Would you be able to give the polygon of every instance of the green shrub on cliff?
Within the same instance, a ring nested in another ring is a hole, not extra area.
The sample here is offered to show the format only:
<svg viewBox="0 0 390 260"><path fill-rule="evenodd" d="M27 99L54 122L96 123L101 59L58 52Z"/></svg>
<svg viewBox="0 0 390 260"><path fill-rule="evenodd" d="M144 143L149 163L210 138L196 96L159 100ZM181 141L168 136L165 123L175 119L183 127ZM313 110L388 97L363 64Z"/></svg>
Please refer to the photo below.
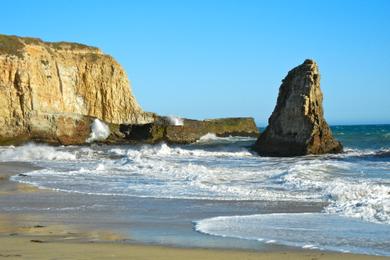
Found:
<svg viewBox="0 0 390 260"><path fill-rule="evenodd" d="M0 35L0 54L11 55L21 58L23 57L23 52L24 44L20 41L18 37L14 36Z"/></svg>

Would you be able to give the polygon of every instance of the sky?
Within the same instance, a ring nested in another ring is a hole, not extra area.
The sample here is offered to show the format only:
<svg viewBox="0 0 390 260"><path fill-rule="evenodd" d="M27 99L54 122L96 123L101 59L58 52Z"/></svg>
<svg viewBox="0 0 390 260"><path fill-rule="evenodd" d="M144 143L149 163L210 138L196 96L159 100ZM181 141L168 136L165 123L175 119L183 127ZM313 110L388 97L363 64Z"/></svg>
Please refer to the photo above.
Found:
<svg viewBox="0 0 390 260"><path fill-rule="evenodd" d="M342 1L286 0L258 1L240 0L196 0L178 1L168 0L152 1L146 0L128 1L80 1L22 1L14 0L1 2L0 34L37 37L47 41L65 41L78 42L98 47L115 58L125 69L131 82L133 92L143 109L163 115L174 115L198 119L224 117L254 117L259 126L265 126L275 106L280 84L289 70L300 64L307 58L312 58L319 64L324 102L325 116L329 124L369 124L390 123L390 0L346 0Z"/></svg>

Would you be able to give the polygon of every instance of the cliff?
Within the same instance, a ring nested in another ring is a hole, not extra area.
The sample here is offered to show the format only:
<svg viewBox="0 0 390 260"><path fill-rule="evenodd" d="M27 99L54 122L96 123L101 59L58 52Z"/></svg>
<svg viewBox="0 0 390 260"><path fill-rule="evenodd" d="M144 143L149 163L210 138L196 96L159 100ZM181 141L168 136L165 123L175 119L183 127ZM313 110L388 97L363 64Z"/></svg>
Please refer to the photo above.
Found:
<svg viewBox="0 0 390 260"><path fill-rule="evenodd" d="M257 141L254 148L260 155L271 156L296 156L310 154L337 153L342 151L342 147L341 143L335 140L327 123L324 118L322 103L323 101L323 95L320 86L320 74L317 64L312 60L305 60L304 63L289 71L287 76L284 78L280 87L276 106L269 120L269 124Z"/></svg>
<svg viewBox="0 0 390 260"><path fill-rule="evenodd" d="M97 48L75 43L62 42L52 43L33 38L0 35L0 142L2 143L36 139L56 143L81 143L85 141L84 137L89 135L91 119L96 117L108 123L119 124L123 123L132 124L149 123L153 121L153 115L142 111L132 94L127 76L122 67L111 57L103 53Z"/></svg>

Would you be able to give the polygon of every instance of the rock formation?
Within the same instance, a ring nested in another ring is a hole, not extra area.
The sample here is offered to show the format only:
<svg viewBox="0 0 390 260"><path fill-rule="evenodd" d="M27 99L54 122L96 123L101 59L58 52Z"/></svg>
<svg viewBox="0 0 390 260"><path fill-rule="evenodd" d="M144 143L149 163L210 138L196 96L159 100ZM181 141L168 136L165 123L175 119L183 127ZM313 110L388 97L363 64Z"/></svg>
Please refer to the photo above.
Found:
<svg viewBox="0 0 390 260"><path fill-rule="evenodd" d="M259 135L259 131L253 119L254 118L229 118L213 119L201 121L197 120L183 119L182 125L173 125L169 119L170 118L157 117L154 123L139 125L120 125L120 131L125 135L125 139L130 142L135 142L156 143L162 141L173 144L186 144L195 142L208 133L214 134L219 137L236 136L243 136L256 137Z"/></svg>
<svg viewBox="0 0 390 260"><path fill-rule="evenodd" d="M337 153L342 151L342 147L341 143L334 139L330 129L323 116L323 111L322 104L323 98L320 86L320 76L317 64L312 60L305 60L304 63L291 70L283 81L280 88L276 106L269 120L269 124L265 131L261 134L254 147L254 148L260 155L269 156L296 156L310 154Z"/></svg>
<svg viewBox="0 0 390 260"><path fill-rule="evenodd" d="M122 67L111 57L104 54L97 48L75 43L62 42L52 43L33 38L0 35L0 144L17 144L32 140L54 144L83 144L87 141L96 140L107 143L153 143L164 141L171 143L189 143L194 142L207 133L214 133L219 136L237 135L252 136L258 136L258 131L253 119L244 118L208 120L204 121L188 120L181 121L176 118L160 117L152 113L143 112L132 94L126 74ZM91 137L91 130L94 126L95 119L101 120L109 129L110 134L106 140L102 140Z"/></svg>
<svg viewBox="0 0 390 260"><path fill-rule="evenodd" d="M83 143L89 135L92 118L98 118L108 123L119 124L123 123L132 124L148 123L153 121L153 115L142 111L131 92L126 74L122 67L111 57L104 54L97 48L75 43L60 42L54 43L44 42L39 39L23 37L0 35L0 143L13 143L17 140L22 141L31 139L64 144Z"/></svg>

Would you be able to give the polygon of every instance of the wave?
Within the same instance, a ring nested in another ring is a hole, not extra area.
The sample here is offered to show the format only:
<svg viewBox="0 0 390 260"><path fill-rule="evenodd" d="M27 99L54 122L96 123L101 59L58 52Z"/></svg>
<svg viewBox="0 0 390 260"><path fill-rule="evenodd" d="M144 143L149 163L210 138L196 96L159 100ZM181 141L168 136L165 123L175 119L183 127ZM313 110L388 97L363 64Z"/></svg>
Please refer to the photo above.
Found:
<svg viewBox="0 0 390 260"><path fill-rule="evenodd" d="M288 173L282 177L282 184L292 190L312 191L322 196L323 200L329 202L329 206L325 207L324 211L330 213L336 213L351 217L354 217L373 222L390 224L390 181L382 178L379 180L375 179L371 180L363 176L363 178L358 178L356 171L360 170L363 171L372 166L358 165L348 162L312 160L307 162L298 162L289 168Z"/></svg>
<svg viewBox="0 0 390 260"><path fill-rule="evenodd" d="M390 256L390 226L372 223L340 216L333 214L309 213L280 213L276 214L269 214L238 216L224 216L211 218L195 221L195 230L202 233L217 236L260 241L267 243L275 243L290 246L313 249L329 250L343 252L349 252L367 254Z"/></svg>
<svg viewBox="0 0 390 260"><path fill-rule="evenodd" d="M168 121L170 125L179 126L183 126L184 122L185 121L181 118L176 116L167 116L166 118Z"/></svg>
<svg viewBox="0 0 390 260"><path fill-rule="evenodd" d="M110 134L110 130L108 126L104 123L98 119L95 119L92 124L91 129L90 137L88 138L87 138L86 142L90 143L96 141L102 141L106 139L107 139Z"/></svg>
<svg viewBox="0 0 390 260"><path fill-rule="evenodd" d="M328 213L335 213L357 218L372 222L390 224L390 186L364 182L364 183L353 184L340 180L333 182L326 190L327 195L330 199L331 203L323 210Z"/></svg>
<svg viewBox="0 0 390 260"><path fill-rule="evenodd" d="M348 150L345 154L281 158L261 157L252 154L248 149L238 146L209 147L189 146L172 146L162 143L158 145L128 146L55 147L29 144L25 146L4 148L0 154L0 160L14 160L39 161L46 169L29 173L27 177L15 176L14 180L28 183L37 186L62 191L101 195L128 196L185 199L226 200L259 200L325 202L329 204L323 210L327 213L333 213L362 219L367 221L390 224L390 176L386 175L390 170L390 164L387 160L373 161L362 159L366 156L376 156L387 151L379 150L374 151Z"/></svg>
<svg viewBox="0 0 390 260"><path fill-rule="evenodd" d="M344 151L344 153L333 155L336 157L342 157L340 158L347 157L390 157L390 150L389 148L371 149L357 149L345 148Z"/></svg>
<svg viewBox="0 0 390 260"><path fill-rule="evenodd" d="M212 133L207 133L207 134L201 137L199 141L208 141L217 140L221 139L221 137L217 137L216 134Z"/></svg>
<svg viewBox="0 0 390 260"><path fill-rule="evenodd" d="M218 157L249 157L254 155L248 149L236 147L228 147L224 149L213 150L199 149L190 149L192 148L185 149L178 147L171 147L164 143L161 143L156 145L146 145L142 146L138 149L128 149L126 154L131 160L131 158L143 156L143 157L168 156L195 157L211 157L209 158Z"/></svg>
<svg viewBox="0 0 390 260"><path fill-rule="evenodd" d="M47 160L76 160L77 158L75 154L67 151L60 151L58 148L46 145L39 145L32 143L30 143L25 145L16 147L8 147L0 148L0 161L24 161Z"/></svg>
<svg viewBox="0 0 390 260"><path fill-rule="evenodd" d="M257 138L251 137L236 136L218 137L216 134L212 133L207 133L199 139L196 143L199 144L219 144L217 143L233 144L237 142L246 142L250 141L254 143L256 139Z"/></svg>

